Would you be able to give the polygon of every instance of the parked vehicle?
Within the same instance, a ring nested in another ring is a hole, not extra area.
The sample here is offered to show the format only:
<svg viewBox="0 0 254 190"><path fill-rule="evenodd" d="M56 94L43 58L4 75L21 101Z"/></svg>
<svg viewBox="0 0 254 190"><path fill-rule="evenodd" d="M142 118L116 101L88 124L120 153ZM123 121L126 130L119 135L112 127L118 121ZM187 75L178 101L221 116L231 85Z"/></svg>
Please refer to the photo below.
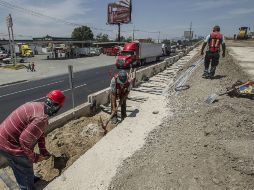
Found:
<svg viewBox="0 0 254 190"><path fill-rule="evenodd" d="M82 48L75 48L73 49L74 57L77 57L90 56L90 48L89 47L86 47Z"/></svg>
<svg viewBox="0 0 254 190"><path fill-rule="evenodd" d="M16 57L16 62L19 63L25 63L27 61L26 58L20 57ZM7 64L11 64L11 58L10 57L6 57L8 58L4 58L3 61L2 59L3 63Z"/></svg>
<svg viewBox="0 0 254 190"><path fill-rule="evenodd" d="M17 43L19 44L15 45L15 51L16 55L19 55L21 57L33 57L34 55L32 50L29 46L28 44L22 43Z"/></svg>
<svg viewBox="0 0 254 190"><path fill-rule="evenodd" d="M154 43L144 43L137 41L133 41L135 42L129 42L125 43L123 50L120 53L117 58L116 63L116 67L119 68L127 68L131 66L140 66L150 62L157 61L163 54L162 48L162 44Z"/></svg>
<svg viewBox="0 0 254 190"><path fill-rule="evenodd" d="M70 47L65 45L66 44L52 44L52 46L44 49L42 50L49 53L46 54L48 54L47 59L65 59L70 57L70 53L71 51ZM49 51L51 52L48 52Z"/></svg>
<svg viewBox="0 0 254 190"><path fill-rule="evenodd" d="M114 47L105 48L103 49L103 53L109 56L117 56L121 50L121 47L119 46L112 46Z"/></svg>
<svg viewBox="0 0 254 190"><path fill-rule="evenodd" d="M8 54L2 52L2 54L0 51L0 60L1 60L8 57Z"/></svg>
<svg viewBox="0 0 254 190"><path fill-rule="evenodd" d="M99 56L101 54L100 49L101 48L90 47L90 55L93 56Z"/></svg>

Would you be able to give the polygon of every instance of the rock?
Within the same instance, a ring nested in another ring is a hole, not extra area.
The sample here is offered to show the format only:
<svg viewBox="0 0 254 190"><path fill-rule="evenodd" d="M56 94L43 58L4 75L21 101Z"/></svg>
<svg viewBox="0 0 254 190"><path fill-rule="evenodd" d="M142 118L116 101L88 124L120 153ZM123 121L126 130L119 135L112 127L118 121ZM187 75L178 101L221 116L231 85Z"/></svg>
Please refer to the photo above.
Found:
<svg viewBox="0 0 254 190"><path fill-rule="evenodd" d="M89 124L86 126L84 128L81 133L81 136L84 137L91 137L98 136L102 136L104 135L104 131L100 126L99 128L98 124L91 124L93 123Z"/></svg>
<svg viewBox="0 0 254 190"><path fill-rule="evenodd" d="M212 178L213 183L217 185L220 183L219 179L215 178Z"/></svg>
<svg viewBox="0 0 254 190"><path fill-rule="evenodd" d="M207 147L208 146L208 142L207 144L204 144L204 147Z"/></svg>
<svg viewBox="0 0 254 190"><path fill-rule="evenodd" d="M62 181L66 181L66 177L62 174L60 177L61 182Z"/></svg>

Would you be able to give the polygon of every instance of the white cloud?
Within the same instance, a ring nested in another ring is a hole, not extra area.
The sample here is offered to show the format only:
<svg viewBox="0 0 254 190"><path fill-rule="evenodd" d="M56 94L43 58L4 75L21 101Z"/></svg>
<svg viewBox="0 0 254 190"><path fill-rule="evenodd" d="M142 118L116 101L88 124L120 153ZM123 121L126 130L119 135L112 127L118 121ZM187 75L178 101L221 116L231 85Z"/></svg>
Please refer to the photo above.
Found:
<svg viewBox="0 0 254 190"><path fill-rule="evenodd" d="M41 5L39 7L35 0L32 4L26 0L9 0L8 2L17 6L27 9L27 11L25 12L16 11L11 9L3 8L7 15L9 11L12 15L14 23L14 28L16 33L27 35L37 36L49 34L60 36L70 36L72 30L73 30L74 26L64 24L60 21L56 21L52 19L46 17L40 16L34 16L29 10L33 11L52 17L70 22L92 26L93 20L87 16L90 10L93 10L86 5L89 0L65 0L57 2L55 1L46 1ZM1 26L5 24L0 22Z"/></svg>
<svg viewBox="0 0 254 190"><path fill-rule="evenodd" d="M191 10L193 11L204 10L210 9L213 10L215 8L221 8L223 7L232 5L237 4L242 4L249 1L250 0L240 0L242 1L236 0L201 0L203 1L199 1L195 3L194 2Z"/></svg>
<svg viewBox="0 0 254 190"><path fill-rule="evenodd" d="M254 8L238 8L240 9L235 9L231 10L226 13L225 13L222 15L214 16L210 19L213 20L220 20L233 19L238 17L243 16L250 14L254 14Z"/></svg>
<svg viewBox="0 0 254 190"><path fill-rule="evenodd" d="M240 15L244 15L254 13L254 8L238 8L240 9L231 10L229 13L232 15L238 15L236 16Z"/></svg>

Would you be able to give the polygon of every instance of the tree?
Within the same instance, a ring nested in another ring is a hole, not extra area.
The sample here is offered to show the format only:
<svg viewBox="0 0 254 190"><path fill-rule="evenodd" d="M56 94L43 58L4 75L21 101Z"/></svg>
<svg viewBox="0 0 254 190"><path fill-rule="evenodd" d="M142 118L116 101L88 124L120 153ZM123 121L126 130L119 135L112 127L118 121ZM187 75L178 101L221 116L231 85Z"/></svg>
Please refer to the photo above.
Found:
<svg viewBox="0 0 254 190"><path fill-rule="evenodd" d="M109 42L110 40L109 41L109 36L106 34L99 33L96 37L96 41L99 42Z"/></svg>
<svg viewBox="0 0 254 190"><path fill-rule="evenodd" d="M84 41L89 40L93 40L94 36L92 30L91 31L90 27L84 26L80 26L82 27L78 27L73 30L72 34L72 38L73 38L77 40Z"/></svg>
<svg viewBox="0 0 254 190"><path fill-rule="evenodd" d="M125 42L126 40L124 36L120 36L120 42ZM115 40L115 42L118 42L118 36Z"/></svg>

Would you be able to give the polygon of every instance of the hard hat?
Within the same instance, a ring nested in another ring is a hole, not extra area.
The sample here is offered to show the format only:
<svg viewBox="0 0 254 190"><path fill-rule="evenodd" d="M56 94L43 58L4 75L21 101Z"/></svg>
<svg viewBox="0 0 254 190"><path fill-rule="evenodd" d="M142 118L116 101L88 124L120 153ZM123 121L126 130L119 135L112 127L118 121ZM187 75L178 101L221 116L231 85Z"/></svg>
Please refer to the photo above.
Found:
<svg viewBox="0 0 254 190"><path fill-rule="evenodd" d="M214 31L220 32L220 26L216 25L213 27L213 31L216 32Z"/></svg>
<svg viewBox="0 0 254 190"><path fill-rule="evenodd" d="M118 74L118 78L120 82L120 83L125 84L127 82L128 76L127 72L124 70L120 70Z"/></svg>
<svg viewBox="0 0 254 190"><path fill-rule="evenodd" d="M65 100L65 96L61 90L54 90L50 92L47 94L47 97L55 103L60 104L58 105L63 106Z"/></svg>

